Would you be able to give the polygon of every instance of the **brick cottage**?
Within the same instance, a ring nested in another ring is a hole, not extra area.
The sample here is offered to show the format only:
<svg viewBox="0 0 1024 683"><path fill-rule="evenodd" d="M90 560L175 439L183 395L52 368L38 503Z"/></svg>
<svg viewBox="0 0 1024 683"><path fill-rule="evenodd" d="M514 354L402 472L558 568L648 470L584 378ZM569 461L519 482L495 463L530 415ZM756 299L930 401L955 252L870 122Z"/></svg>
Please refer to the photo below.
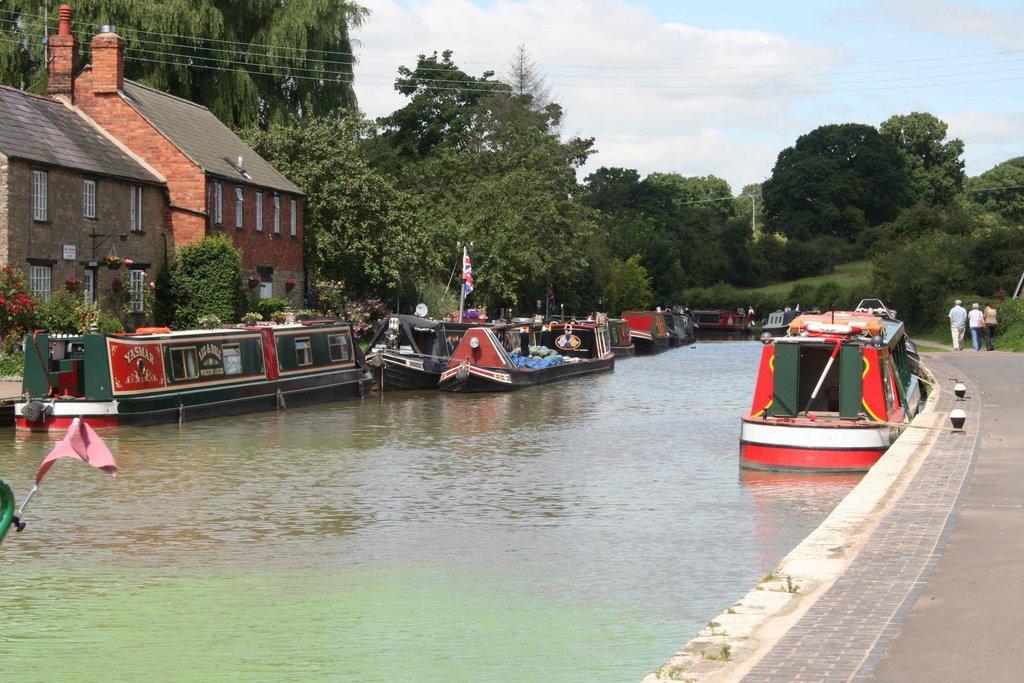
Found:
<svg viewBox="0 0 1024 683"><path fill-rule="evenodd" d="M206 234L227 233L243 254L243 269L261 277L260 296L285 296L300 304L303 280L302 217L304 196L301 190L272 167L205 107L123 78L125 41L111 30L96 35L91 42L92 64L71 80L73 103L166 178L170 201L166 226L176 245L191 244ZM51 44L55 64L74 63L74 36L62 45ZM56 73L51 82L64 87L68 79ZM61 51L70 51L71 58L57 58ZM61 7L61 35L66 14ZM297 284L289 292L286 283L290 280ZM70 35L70 16L66 17Z"/></svg>

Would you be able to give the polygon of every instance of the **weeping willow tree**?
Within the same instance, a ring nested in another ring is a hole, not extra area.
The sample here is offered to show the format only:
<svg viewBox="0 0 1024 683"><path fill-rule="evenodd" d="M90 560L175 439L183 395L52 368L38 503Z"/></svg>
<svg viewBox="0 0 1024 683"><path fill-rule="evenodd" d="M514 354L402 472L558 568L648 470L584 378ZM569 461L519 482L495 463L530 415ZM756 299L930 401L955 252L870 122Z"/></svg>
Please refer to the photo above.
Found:
<svg viewBox="0 0 1024 683"><path fill-rule="evenodd" d="M126 42L126 77L205 105L230 126L250 126L317 118L355 106L352 71L353 57L350 29L361 25L368 11L352 0L74 0L73 29L82 46L82 64L90 63L89 42L102 25L111 23ZM4 0L0 5L0 83L40 92L45 91L45 57L43 36L56 32L58 0ZM44 17L48 14L49 28L44 29Z"/></svg>

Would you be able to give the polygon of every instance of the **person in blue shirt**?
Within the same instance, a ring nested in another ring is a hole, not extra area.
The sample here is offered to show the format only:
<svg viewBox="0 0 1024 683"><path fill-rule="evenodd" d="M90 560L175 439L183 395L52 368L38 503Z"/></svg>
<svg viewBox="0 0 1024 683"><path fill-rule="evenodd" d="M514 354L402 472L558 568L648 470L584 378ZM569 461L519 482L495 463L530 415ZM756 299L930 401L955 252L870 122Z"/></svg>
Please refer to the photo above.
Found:
<svg viewBox="0 0 1024 683"><path fill-rule="evenodd" d="M950 322L951 335L953 344L953 351L961 351L965 335L965 331L968 315L966 310L962 305L962 301L957 299L954 305L950 310L948 315Z"/></svg>

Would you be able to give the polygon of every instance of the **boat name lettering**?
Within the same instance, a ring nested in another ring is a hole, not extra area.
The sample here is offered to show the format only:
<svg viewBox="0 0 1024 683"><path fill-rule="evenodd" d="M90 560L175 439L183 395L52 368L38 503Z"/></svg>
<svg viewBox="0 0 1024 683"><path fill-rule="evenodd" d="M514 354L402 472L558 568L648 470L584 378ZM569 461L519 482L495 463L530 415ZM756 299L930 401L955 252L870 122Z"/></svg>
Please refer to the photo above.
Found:
<svg viewBox="0 0 1024 683"><path fill-rule="evenodd" d="M137 358L141 358L153 364L155 361L154 355L150 349L144 346L131 346L124 356L124 363L130 363Z"/></svg>
<svg viewBox="0 0 1024 683"><path fill-rule="evenodd" d="M199 347L199 354L200 376L219 376L225 374L223 363L223 354L222 349L219 345L212 343L206 343Z"/></svg>

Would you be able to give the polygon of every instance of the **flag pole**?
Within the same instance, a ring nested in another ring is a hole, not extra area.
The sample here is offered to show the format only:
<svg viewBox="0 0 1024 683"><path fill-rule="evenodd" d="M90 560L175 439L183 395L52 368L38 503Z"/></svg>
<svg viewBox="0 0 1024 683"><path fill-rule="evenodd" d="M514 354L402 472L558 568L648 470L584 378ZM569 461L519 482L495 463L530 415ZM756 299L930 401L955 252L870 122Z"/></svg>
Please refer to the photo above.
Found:
<svg viewBox="0 0 1024 683"><path fill-rule="evenodd" d="M34 483L23 501L19 507L16 512L15 518L16 520L23 514L25 509L35 493L37 492L38 488L38 484Z"/></svg>
<svg viewBox="0 0 1024 683"><path fill-rule="evenodd" d="M460 288L460 301L459 322L462 323L463 321L463 315L465 299L465 281Z"/></svg>

